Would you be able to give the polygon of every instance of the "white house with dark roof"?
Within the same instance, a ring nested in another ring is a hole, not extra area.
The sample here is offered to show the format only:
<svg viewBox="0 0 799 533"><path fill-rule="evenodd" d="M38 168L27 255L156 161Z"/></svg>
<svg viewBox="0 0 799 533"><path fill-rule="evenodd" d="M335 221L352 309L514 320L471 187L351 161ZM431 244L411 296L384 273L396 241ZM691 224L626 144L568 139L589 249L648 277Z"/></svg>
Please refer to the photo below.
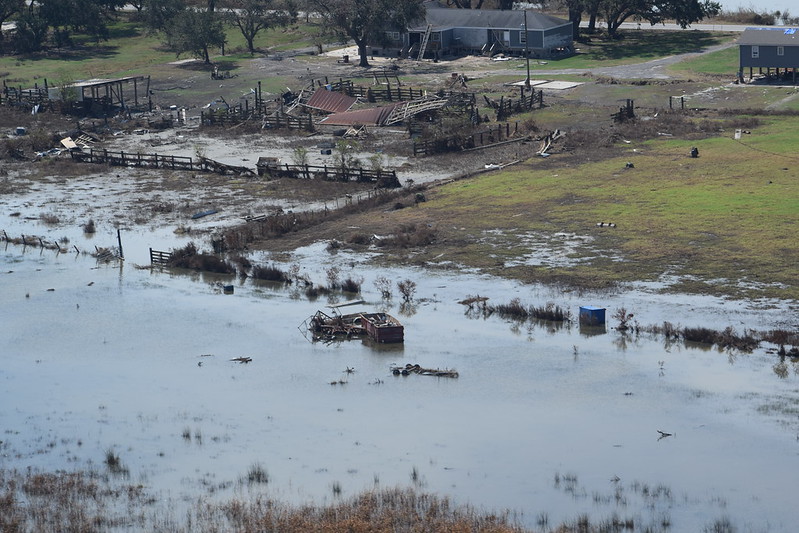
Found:
<svg viewBox="0 0 799 533"><path fill-rule="evenodd" d="M751 27L744 30L738 40L739 52L739 78L743 78L744 70L749 68L749 80L753 77L754 69L758 69L758 73L772 75L772 68L777 75L790 76L795 84L797 80L797 68L799 68L799 28L785 27Z"/></svg>
<svg viewBox="0 0 799 533"><path fill-rule="evenodd" d="M423 44L426 57L480 53L492 54L501 53L523 55L527 49L531 57L549 58L560 55L567 55L573 53L573 37L572 22L534 11L510 10L489 10L455 9L443 7L434 2L426 5L425 19L411 24L406 32L387 32L385 44L370 47L370 55L407 56L416 57Z"/></svg>

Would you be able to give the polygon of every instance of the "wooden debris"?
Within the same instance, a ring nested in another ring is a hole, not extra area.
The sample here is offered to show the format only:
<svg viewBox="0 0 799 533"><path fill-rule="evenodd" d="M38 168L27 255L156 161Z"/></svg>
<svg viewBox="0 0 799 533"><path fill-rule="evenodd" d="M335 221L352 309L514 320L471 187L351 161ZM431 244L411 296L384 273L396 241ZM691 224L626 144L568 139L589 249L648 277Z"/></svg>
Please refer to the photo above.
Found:
<svg viewBox="0 0 799 533"><path fill-rule="evenodd" d="M230 359L230 361L237 362L242 364L246 364L251 362L253 358L249 357L240 356L235 358Z"/></svg>
<svg viewBox="0 0 799 533"><path fill-rule="evenodd" d="M402 375L403 376L407 376L413 374L438 377L459 378L459 373L453 369L434 369L421 367L419 364L411 364L409 363L403 366L395 365L391 367L392 374L396 376Z"/></svg>

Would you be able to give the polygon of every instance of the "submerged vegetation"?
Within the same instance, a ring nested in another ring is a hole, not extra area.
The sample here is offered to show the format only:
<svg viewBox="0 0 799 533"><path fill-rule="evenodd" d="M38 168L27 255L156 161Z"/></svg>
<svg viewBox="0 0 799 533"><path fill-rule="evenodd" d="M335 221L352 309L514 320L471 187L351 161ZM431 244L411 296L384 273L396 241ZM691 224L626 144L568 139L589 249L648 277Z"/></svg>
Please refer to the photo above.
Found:
<svg viewBox="0 0 799 533"><path fill-rule="evenodd" d="M330 504L294 506L270 499L233 499L218 503L200 502L191 507L183 519L172 515L172 511L142 489L141 485L127 484L121 485L92 472L75 472L39 473L0 469L0 531L11 533L35 530L39 533L58 533L69 531L88 533L132 529L140 530L202 533L215 531L303 533L311 531L424 531L429 533L463 531L479 531L489 533L521 533L527 530L518 525L509 511L497 512L479 511L471 507L452 504L448 499L409 488L399 488L367 491L350 498L341 499L342 488L339 483L334 484L335 502ZM261 465L254 464L243 481L251 485L268 484L269 476ZM168 523L169 529L160 529Z"/></svg>

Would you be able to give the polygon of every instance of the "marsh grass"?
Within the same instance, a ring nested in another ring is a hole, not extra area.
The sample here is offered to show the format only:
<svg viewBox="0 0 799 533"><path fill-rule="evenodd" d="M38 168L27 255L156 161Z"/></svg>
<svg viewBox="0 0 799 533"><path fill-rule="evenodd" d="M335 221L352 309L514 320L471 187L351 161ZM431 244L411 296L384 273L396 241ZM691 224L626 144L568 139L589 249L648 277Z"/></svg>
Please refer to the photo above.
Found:
<svg viewBox="0 0 799 533"><path fill-rule="evenodd" d="M129 470L122 462L119 455L114 452L112 448L105 451L104 463L110 472L114 475L125 476L129 475Z"/></svg>
<svg viewBox="0 0 799 533"><path fill-rule="evenodd" d="M246 478L247 484L265 484L269 483L270 478L267 472L263 466L259 463L254 463L249 469Z"/></svg>

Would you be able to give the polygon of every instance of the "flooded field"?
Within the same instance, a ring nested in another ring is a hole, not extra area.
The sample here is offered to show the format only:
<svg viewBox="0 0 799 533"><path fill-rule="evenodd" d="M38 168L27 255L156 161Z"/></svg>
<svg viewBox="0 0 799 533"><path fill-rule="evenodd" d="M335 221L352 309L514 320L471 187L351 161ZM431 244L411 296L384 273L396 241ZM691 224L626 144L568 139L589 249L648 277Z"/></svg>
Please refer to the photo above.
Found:
<svg viewBox="0 0 799 533"><path fill-rule="evenodd" d="M219 500L261 493L290 503L325 503L375 487L412 486L485 509L512 509L527 527L544 529L577 517L634 519L638 531L698 531L728 522L741 531L786 532L795 530L794 496L799 465L799 366L788 358L783 367L765 345L749 355L690 346L649 335L624 335L612 328L582 330L577 324L513 323L496 317L469 316L458 301L477 294L503 304L518 296L526 304L556 303L576 315L580 304L628 309L642 325L663 323L743 330L795 327L795 315L783 304L657 294L657 286L610 294L574 294L472 274L368 267L363 256L327 252L322 244L296 251L292 259L313 282L326 283L325 270L337 265L343 277L363 278L362 304L351 310L388 310L405 324L405 344L376 346L360 339L336 343L310 342L301 324L317 310L350 297L341 294L310 301L299 288L221 277L134 268L147 263L148 232L125 234L126 263L99 264L88 255L3 244L0 254L0 426L0 468L52 470L105 469L106 452L117 453L129 481L140 483L180 520L184 508L200 499ZM392 375L392 364L457 369L458 379ZM418 283L413 303L401 306L395 282L407 278ZM383 301L373 281L383 275L395 285L393 300ZM269 481L254 486L243 482L254 469L262 469ZM101 246L114 245L112 234L94 236ZM71 242L84 250L90 244L76 234ZM234 284L234 294L223 294L222 284ZM253 359L246 365L231 360L239 356ZM155 236L161 243L170 238L166 232ZM186 241L172 236L171 246Z"/></svg>

